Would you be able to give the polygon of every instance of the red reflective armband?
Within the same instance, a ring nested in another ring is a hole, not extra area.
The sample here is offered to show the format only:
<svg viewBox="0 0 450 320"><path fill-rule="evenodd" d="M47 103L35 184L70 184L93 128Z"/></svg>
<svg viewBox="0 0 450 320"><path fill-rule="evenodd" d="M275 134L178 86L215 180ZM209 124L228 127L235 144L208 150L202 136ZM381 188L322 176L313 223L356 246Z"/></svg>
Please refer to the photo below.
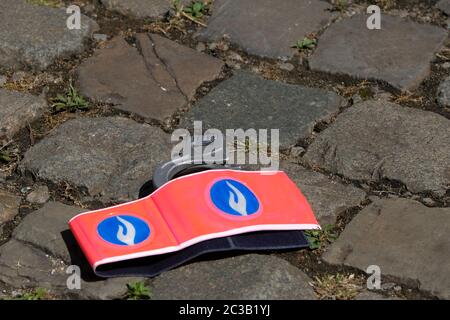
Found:
<svg viewBox="0 0 450 320"><path fill-rule="evenodd" d="M278 230L298 230L319 229L320 227L307 201L300 191L284 172L279 171L270 173L254 171L215 170L191 174L170 181L146 198L108 208L80 214L69 221L70 228L93 269L105 264L162 254L178 251L202 241L257 231Z"/></svg>

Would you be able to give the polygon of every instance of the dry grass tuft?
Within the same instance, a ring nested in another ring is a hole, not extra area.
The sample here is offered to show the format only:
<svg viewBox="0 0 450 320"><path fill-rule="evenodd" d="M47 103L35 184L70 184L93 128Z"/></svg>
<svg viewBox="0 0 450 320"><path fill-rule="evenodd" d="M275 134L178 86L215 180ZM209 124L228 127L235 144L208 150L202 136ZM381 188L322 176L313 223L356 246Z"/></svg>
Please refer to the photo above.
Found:
<svg viewBox="0 0 450 320"><path fill-rule="evenodd" d="M314 281L310 284L314 287L315 292L319 299L332 300L350 300L356 297L359 292L361 288L362 280L355 277L354 274L345 275L339 273L334 275L326 275L314 278Z"/></svg>

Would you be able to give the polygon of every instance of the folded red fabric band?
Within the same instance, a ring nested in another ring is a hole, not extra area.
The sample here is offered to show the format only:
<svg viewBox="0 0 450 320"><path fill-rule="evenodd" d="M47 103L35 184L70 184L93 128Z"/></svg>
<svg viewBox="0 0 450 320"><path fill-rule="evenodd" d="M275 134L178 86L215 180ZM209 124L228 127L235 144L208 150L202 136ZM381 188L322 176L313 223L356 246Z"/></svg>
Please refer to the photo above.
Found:
<svg viewBox="0 0 450 320"><path fill-rule="evenodd" d="M284 172L278 171L270 174L258 172L226 170L216 170L192 174L172 180L146 198L105 209L84 213L75 217L69 222L70 228L93 269L106 264L178 251L202 241L251 232L271 230L298 230L319 229L320 227L307 201L300 191Z"/></svg>

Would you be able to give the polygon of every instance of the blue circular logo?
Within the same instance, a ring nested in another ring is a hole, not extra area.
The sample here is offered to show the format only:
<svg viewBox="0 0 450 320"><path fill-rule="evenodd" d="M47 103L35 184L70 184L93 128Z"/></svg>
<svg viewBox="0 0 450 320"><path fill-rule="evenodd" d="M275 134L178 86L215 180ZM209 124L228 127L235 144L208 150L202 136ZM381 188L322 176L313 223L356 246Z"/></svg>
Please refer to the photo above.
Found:
<svg viewBox="0 0 450 320"><path fill-rule="evenodd" d="M99 234L104 240L113 244L125 246L130 246L138 244L146 240L150 235L150 229L147 223L141 219L133 216L125 215L116 216L110 217L104 220L99 224L97 229Z"/></svg>
<svg viewBox="0 0 450 320"><path fill-rule="evenodd" d="M235 180L229 179L225 179L217 182L213 185L210 191L211 200L218 209L228 214L236 216L248 216L257 212L260 206L258 200L252 191L243 184Z"/></svg>

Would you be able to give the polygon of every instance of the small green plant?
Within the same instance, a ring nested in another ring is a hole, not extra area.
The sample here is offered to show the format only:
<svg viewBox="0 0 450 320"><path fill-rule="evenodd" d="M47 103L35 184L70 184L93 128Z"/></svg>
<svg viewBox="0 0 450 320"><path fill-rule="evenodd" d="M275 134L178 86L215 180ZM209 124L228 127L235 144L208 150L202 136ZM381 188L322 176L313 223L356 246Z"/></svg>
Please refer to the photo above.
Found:
<svg viewBox="0 0 450 320"><path fill-rule="evenodd" d="M363 100L365 101L373 98L374 97L374 93L370 87L366 86L362 86L359 90L359 94L362 99Z"/></svg>
<svg viewBox="0 0 450 320"><path fill-rule="evenodd" d="M44 300L49 299L49 295L48 291L44 288L37 288L29 292L26 292L15 297L12 299L19 300Z"/></svg>
<svg viewBox="0 0 450 320"><path fill-rule="evenodd" d="M203 27L208 27L201 21L200 21L203 16L208 13L209 9L209 1L195 1L189 6L185 7L181 2L181 0L172 0L172 7L175 13L174 17L170 21L170 26L175 25L176 27L179 23L185 19L189 20Z"/></svg>
<svg viewBox="0 0 450 320"><path fill-rule="evenodd" d="M7 151L0 151L0 163L8 163L12 161L12 158L9 152Z"/></svg>
<svg viewBox="0 0 450 320"><path fill-rule="evenodd" d="M324 247L325 245L334 241L337 239L337 235L335 231L335 226L331 224L330 224L323 226L322 230L309 230L305 232L305 234L308 240L311 251L312 250L320 249Z"/></svg>
<svg viewBox="0 0 450 320"><path fill-rule="evenodd" d="M209 6L208 4L202 1L194 1L191 5L184 8L183 11L187 14L191 16L192 18L197 19L201 18L208 12Z"/></svg>
<svg viewBox="0 0 450 320"><path fill-rule="evenodd" d="M63 3L59 0L28 0L28 3L36 5L52 7L57 8L55 7L60 7L62 4Z"/></svg>
<svg viewBox="0 0 450 320"><path fill-rule="evenodd" d="M55 112L59 112L64 111L74 112L78 110L88 110L88 103L82 96L78 94L77 90L71 85L70 86L65 96L58 94L56 98L53 101L52 107Z"/></svg>
<svg viewBox="0 0 450 320"><path fill-rule="evenodd" d="M301 51L306 50L310 50L314 48L317 44L317 40L313 37L306 37L302 40L298 40L292 47L297 49Z"/></svg>
<svg viewBox="0 0 450 320"><path fill-rule="evenodd" d="M144 282L140 281L136 282L127 284L127 288L128 290L127 295L127 299L130 300L147 300L151 299L150 291L146 286Z"/></svg>
<svg viewBox="0 0 450 320"><path fill-rule="evenodd" d="M181 0L173 0L172 3L172 9L176 12L174 13L179 14L183 9L183 5L181 4Z"/></svg>

